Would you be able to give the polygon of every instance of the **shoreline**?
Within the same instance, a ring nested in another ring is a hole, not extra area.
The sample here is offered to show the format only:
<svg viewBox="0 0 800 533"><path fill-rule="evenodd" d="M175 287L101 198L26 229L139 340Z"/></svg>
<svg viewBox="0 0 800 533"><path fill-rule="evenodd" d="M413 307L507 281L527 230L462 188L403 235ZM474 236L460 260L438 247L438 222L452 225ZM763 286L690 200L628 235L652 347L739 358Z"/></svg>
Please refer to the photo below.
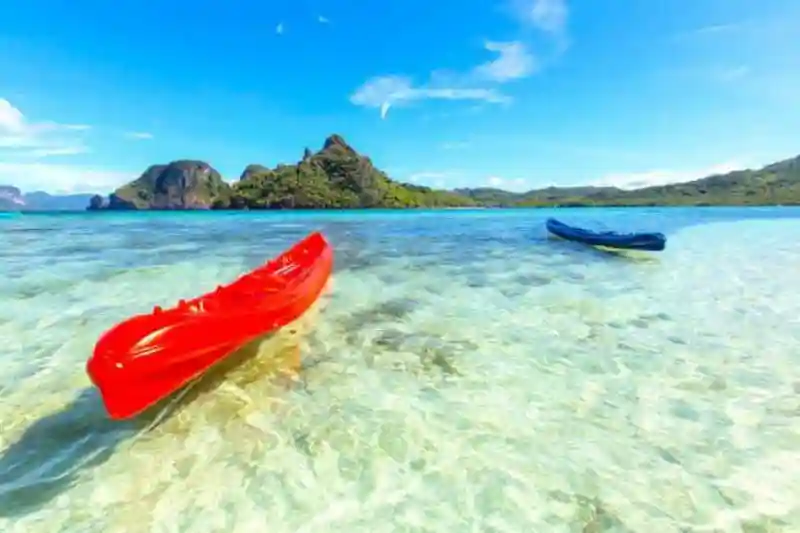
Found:
<svg viewBox="0 0 800 533"><path fill-rule="evenodd" d="M800 208L800 204L714 204L710 205L686 204L657 204L651 205L607 204L595 205L544 205L522 206L485 206L463 207L416 207L412 208L382 207L328 208L232 209L216 209L204 208L182 209L101 209L65 210L14 210L0 211L0 216L42 214L67 214L90 213L94 214L125 213L272 213L295 212L299 213L316 212L405 212L414 213L430 211L513 211L551 209L671 209L677 208L686 209L754 209L787 209Z"/></svg>

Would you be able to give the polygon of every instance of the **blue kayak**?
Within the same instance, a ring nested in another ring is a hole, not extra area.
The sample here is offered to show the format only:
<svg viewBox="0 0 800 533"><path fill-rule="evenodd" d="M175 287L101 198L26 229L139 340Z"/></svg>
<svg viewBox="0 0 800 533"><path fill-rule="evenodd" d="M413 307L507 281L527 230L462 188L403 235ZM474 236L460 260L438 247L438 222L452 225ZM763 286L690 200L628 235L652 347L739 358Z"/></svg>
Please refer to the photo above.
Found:
<svg viewBox="0 0 800 533"><path fill-rule="evenodd" d="M619 233L610 231L600 232L582 228L570 226L553 218L549 218L546 223L547 230L552 234L564 239L594 246L601 246L611 248L627 250L656 251L664 251L666 244L666 236L661 233Z"/></svg>

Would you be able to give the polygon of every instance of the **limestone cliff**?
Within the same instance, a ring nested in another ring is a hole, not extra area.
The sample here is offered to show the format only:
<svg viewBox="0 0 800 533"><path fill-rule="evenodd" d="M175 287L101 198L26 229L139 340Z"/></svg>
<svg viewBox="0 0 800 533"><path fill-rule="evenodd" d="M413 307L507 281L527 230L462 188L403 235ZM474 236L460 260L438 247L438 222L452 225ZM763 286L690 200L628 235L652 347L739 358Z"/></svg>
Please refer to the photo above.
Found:
<svg viewBox="0 0 800 533"><path fill-rule="evenodd" d="M152 165L136 180L121 187L109 195L107 202L97 196L91 200L88 210L108 209L115 210L143 210L208 209L217 201L227 202L231 191L230 187L216 170L207 163L193 160L180 160L165 164Z"/></svg>

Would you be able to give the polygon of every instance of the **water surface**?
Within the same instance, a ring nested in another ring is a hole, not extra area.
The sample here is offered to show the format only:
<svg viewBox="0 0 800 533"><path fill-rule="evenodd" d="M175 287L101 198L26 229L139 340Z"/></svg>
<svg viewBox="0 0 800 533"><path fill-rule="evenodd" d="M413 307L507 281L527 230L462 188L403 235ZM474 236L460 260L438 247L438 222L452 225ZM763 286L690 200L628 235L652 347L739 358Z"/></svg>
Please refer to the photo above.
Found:
<svg viewBox="0 0 800 533"><path fill-rule="evenodd" d="M399 532L788 532L800 529L800 210L791 207L746 209L598 209L378 212L107 214L22 216L0 222L0 425L0 530L12 532ZM336 269L331 291L298 338L305 366L297 383L267 375L273 344L227 379L205 386L157 422L110 423L83 370L98 334L124 317L203 292L252 268L316 228L324 231L336 248ZM621 230L665 231L669 238L667 251L649 256L616 256L545 238L544 218L554 215L565 221Z"/></svg>

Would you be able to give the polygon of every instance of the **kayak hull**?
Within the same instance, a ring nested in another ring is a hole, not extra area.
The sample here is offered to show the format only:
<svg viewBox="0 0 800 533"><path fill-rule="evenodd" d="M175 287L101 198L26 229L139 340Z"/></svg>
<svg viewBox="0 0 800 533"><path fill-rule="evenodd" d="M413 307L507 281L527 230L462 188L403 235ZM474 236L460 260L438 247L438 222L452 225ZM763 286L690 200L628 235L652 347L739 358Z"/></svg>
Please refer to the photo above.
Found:
<svg viewBox="0 0 800 533"><path fill-rule="evenodd" d="M569 225L550 217L546 222L546 228L552 234L563 239L590 245L625 250L652 251L663 251L666 246L666 236L660 232L646 233L632 233L600 232Z"/></svg>
<svg viewBox="0 0 800 533"><path fill-rule="evenodd" d="M333 266L333 250L322 234L314 232L277 257L225 286L191 300L181 300L175 307L168 309L155 308L152 313L134 316L116 325L101 335L87 364L87 374L99 391L111 419L124 419L136 416L202 375L238 348L266 334L277 330L301 317L318 300L330 277Z"/></svg>

